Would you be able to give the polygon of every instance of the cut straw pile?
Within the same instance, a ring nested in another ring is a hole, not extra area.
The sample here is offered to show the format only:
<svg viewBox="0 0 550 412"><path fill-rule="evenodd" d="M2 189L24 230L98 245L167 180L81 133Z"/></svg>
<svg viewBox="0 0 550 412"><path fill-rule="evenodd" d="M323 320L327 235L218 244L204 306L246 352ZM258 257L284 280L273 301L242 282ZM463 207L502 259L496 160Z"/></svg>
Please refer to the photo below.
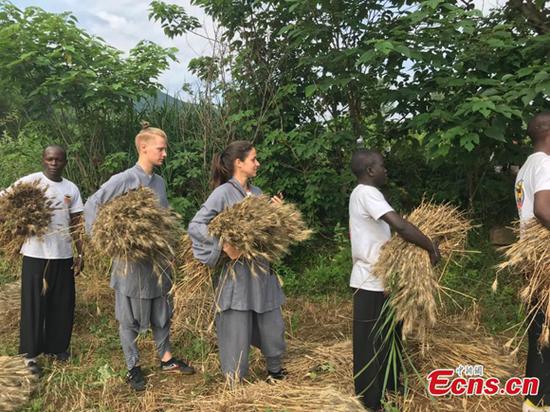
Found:
<svg viewBox="0 0 550 412"><path fill-rule="evenodd" d="M322 388L300 384L298 385L282 381L275 384L271 384L264 382L259 382L251 384L245 384L224 392L206 397L198 398L192 402L192 410L202 412L220 411L231 412L258 411L277 411L300 412L307 411L346 412L365 412L364 408L356 398L350 395L343 394L330 386Z"/></svg>
<svg viewBox="0 0 550 412"><path fill-rule="evenodd" d="M399 411L472 410L488 411L503 410L517 410L517 399L495 396L473 397L450 397L432 400L427 393L426 375L437 368L454 369L461 365L484 365L483 377L496 377L504 381L513 376L521 375L516 359L503 349L504 338L491 335L470 320L464 320L465 316L447 318L448 322L439 322L428 334L425 341L409 339L404 346L403 365L407 380L403 375L402 380L408 391L405 399L389 395L392 402L400 406ZM329 344L314 346L305 342L292 342L287 355L286 367L289 372L289 380L294 384L302 384L306 380L308 385L314 385L320 387L333 386L344 394L353 392L352 351L352 342L348 339ZM504 405L502 410L494 407L496 401L499 406Z"/></svg>
<svg viewBox="0 0 550 412"><path fill-rule="evenodd" d="M539 338L539 345L548 346L550 342L550 231L539 223L535 218L521 226L517 224L515 230L520 239L504 251L505 261L498 266L499 270L511 268L524 273L527 279L526 285L520 290L520 297L522 301L528 308L530 314L536 313L540 308L546 315L541 334Z"/></svg>
<svg viewBox="0 0 550 412"><path fill-rule="evenodd" d="M424 201L406 218L438 245L444 261L437 267L432 267L427 251L403 240L399 235L394 235L391 240L384 245L374 271L383 281L391 296L390 301L395 314L395 322L403 321L403 333L405 337L414 334L421 336L425 336L427 328L435 325L440 291L439 281L449 261L454 254L463 254L468 232L472 227L471 223L465 216L463 212L448 204L436 205L428 201Z"/></svg>
<svg viewBox="0 0 550 412"><path fill-rule="evenodd" d="M291 244L297 243L308 239L313 232L306 227L301 214L295 205L286 202L279 204L272 202L269 197L263 195L259 196L248 196L242 201L226 209L217 215L208 226L210 235L219 238L221 243L228 243L241 251L244 259L253 260L259 258L263 258L270 262L278 260L287 253Z"/></svg>
<svg viewBox="0 0 550 412"><path fill-rule="evenodd" d="M484 329L477 326L472 322L455 318L445 322L438 322L437 326L431 330L427 337L426 341L412 340L407 346L407 351L417 369L421 374L423 378L430 372L437 368L454 369L460 365L484 365L484 377L495 377L505 380L519 372L513 367L515 358L503 349L504 338L499 339L487 333Z"/></svg>
<svg viewBox="0 0 550 412"><path fill-rule="evenodd" d="M111 259L100 251L95 250L91 245L90 237L84 235L83 242L84 266L81 274L76 278L79 294L83 301L89 303L95 303L96 309L98 315L112 310L112 302L113 300L112 291L109 287L109 276L111 264Z"/></svg>
<svg viewBox="0 0 550 412"><path fill-rule="evenodd" d="M19 410L24 404L28 402L37 380L36 378L25 365L23 359L17 356L0 356L0 411L10 411Z"/></svg>
<svg viewBox="0 0 550 412"><path fill-rule="evenodd" d="M408 391L406 398L393 399L399 407L399 411L410 412L424 411L429 412L436 410L447 411L516 411L520 406L517 397L493 396L449 396L441 398L430 398L426 387L427 383L426 376L436 368L454 369L461 365L483 365L483 378L496 377L504 381L513 376L519 376L523 373L517 366L517 360L502 349L505 338L500 338L490 335L482 328L469 321L464 321L463 317L450 318L448 323L438 322L437 326L432 329L424 341L414 340L409 341L406 346L407 356L415 367L417 371L412 371L408 364L404 365L409 368L407 381Z"/></svg>
<svg viewBox="0 0 550 412"><path fill-rule="evenodd" d="M53 212L55 208L53 202L46 195L47 188L41 186L39 181L35 181L30 183L22 182L16 184L6 190L0 198L0 215L3 220L0 224L0 248L6 258L11 259L16 258L20 249L26 238L34 236L41 237L45 235L52 218Z"/></svg>
<svg viewBox="0 0 550 412"><path fill-rule="evenodd" d="M352 348L352 344L351 340L348 339L329 344L314 344L307 342L290 340L288 350L285 356L286 359L285 366L288 372L287 381L297 384L301 384L305 381L314 384L319 384L325 386L330 385L344 393L353 393Z"/></svg>
<svg viewBox="0 0 550 412"><path fill-rule="evenodd" d="M160 276L164 270L174 259L180 234L178 216L170 210L160 206L157 195L150 189L145 187L140 187L116 198L102 206L93 227L91 241L91 247L107 256L127 262L151 262L155 273Z"/></svg>
<svg viewBox="0 0 550 412"><path fill-rule="evenodd" d="M15 281L10 283L6 284L0 286L0 313L5 315L11 311L19 310L20 306L20 291L21 285L19 281Z"/></svg>
<svg viewBox="0 0 550 412"><path fill-rule="evenodd" d="M184 234L181 238L176 259L178 269L181 276L175 283L172 291L174 300L174 314L172 320L172 332L174 336L179 337L184 331L188 331L196 335L203 337L207 336L211 338L211 325L213 317L214 305L214 292L212 282L212 271L208 266L200 262L194 258L192 248L192 242L188 235Z"/></svg>

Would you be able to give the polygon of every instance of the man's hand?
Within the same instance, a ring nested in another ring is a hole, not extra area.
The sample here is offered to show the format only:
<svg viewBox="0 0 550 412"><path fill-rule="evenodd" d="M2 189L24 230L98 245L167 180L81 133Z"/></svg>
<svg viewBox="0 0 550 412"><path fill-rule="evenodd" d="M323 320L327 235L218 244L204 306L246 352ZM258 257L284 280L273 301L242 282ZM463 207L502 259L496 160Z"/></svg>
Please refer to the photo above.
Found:
<svg viewBox="0 0 550 412"><path fill-rule="evenodd" d="M237 260L242 254L243 253L233 246L227 243L223 243L223 250L229 257L229 258L233 260Z"/></svg>
<svg viewBox="0 0 550 412"><path fill-rule="evenodd" d="M74 276L78 276L82 271L84 267L83 255L77 255L73 260L73 264L72 268L74 273Z"/></svg>
<svg viewBox="0 0 550 412"><path fill-rule="evenodd" d="M432 266L436 266L440 261L441 259L441 255L437 245L436 244L432 242L433 247L432 248L429 252L429 255Z"/></svg>

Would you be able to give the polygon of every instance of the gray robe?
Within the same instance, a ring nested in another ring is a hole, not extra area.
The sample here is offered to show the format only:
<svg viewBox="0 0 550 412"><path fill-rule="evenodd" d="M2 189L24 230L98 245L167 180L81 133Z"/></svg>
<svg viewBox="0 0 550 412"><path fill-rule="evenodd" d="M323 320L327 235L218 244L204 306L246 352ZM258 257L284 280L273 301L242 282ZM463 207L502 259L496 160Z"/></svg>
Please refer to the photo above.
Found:
<svg viewBox="0 0 550 412"><path fill-rule="evenodd" d="M110 286L122 295L133 298L152 299L167 295L172 286L171 273L167 267L159 283L157 275L153 271L151 262L129 262L113 259ZM85 226L88 234L92 232L92 226L96 218L99 207L105 203L131 190L142 186L151 188L157 195L161 206L168 207L168 203L164 179L157 174L147 175L137 163L135 166L113 176L105 183L87 201L84 207ZM128 276L129 272L133 275Z"/></svg>
<svg viewBox="0 0 550 412"><path fill-rule="evenodd" d="M285 298L279 282L276 276L272 274L269 264L265 261L261 261L254 265L255 276L253 276L250 262L244 262L238 261L233 268L234 275L228 271L228 261L223 265L216 290L218 310L224 311L229 309L243 311L251 310L257 313L263 313L279 308L284 302ZM195 258L211 267L215 266L219 261L222 250L219 240L208 235L208 224L220 212L245 198L246 193L238 181L233 178L214 190L189 224L188 232L193 244L193 251ZM259 195L263 192L255 186L250 186L252 195Z"/></svg>

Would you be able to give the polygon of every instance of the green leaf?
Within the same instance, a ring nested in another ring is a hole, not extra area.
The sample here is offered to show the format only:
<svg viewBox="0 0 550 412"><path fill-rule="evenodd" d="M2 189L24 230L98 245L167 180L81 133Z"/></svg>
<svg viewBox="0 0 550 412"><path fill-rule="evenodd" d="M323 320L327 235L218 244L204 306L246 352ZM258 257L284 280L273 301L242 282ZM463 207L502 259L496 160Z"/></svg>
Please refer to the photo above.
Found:
<svg viewBox="0 0 550 412"><path fill-rule="evenodd" d="M443 4L443 0L426 0L428 1L424 1L423 4L432 9L436 9L442 2Z"/></svg>
<svg viewBox="0 0 550 412"><path fill-rule="evenodd" d="M533 73L534 69L531 67L525 67L517 71L517 77L519 78L531 75Z"/></svg>
<svg viewBox="0 0 550 412"><path fill-rule="evenodd" d="M305 95L306 97L310 97L317 91L318 87L317 85L307 85L305 89Z"/></svg>
<svg viewBox="0 0 550 412"><path fill-rule="evenodd" d="M467 151L471 152L479 142L479 136L475 133L468 133L460 138L460 146L464 147Z"/></svg>
<svg viewBox="0 0 550 412"><path fill-rule="evenodd" d="M376 55L375 51L373 50L369 50L367 51L361 55L357 61L357 64L367 64L373 60Z"/></svg>
<svg viewBox="0 0 550 412"><path fill-rule="evenodd" d="M493 125L487 129L484 130L485 135L486 135L492 139L502 142L506 142L504 135L505 130L499 127Z"/></svg>
<svg viewBox="0 0 550 412"><path fill-rule="evenodd" d="M535 82L540 82L545 80L549 78L549 73L543 70L536 74L533 80Z"/></svg>
<svg viewBox="0 0 550 412"><path fill-rule="evenodd" d="M521 99L524 106L527 106L531 104L531 103L534 99L537 93L536 90L532 89L528 89L525 94Z"/></svg>
<svg viewBox="0 0 550 412"><path fill-rule="evenodd" d="M394 50L394 46L392 42L390 41L385 40L381 40L374 43L374 45L375 49L379 51L385 55L387 55L392 51Z"/></svg>
<svg viewBox="0 0 550 412"><path fill-rule="evenodd" d="M295 25L293 24L289 24L284 26L277 32L277 35L281 36L295 28Z"/></svg>

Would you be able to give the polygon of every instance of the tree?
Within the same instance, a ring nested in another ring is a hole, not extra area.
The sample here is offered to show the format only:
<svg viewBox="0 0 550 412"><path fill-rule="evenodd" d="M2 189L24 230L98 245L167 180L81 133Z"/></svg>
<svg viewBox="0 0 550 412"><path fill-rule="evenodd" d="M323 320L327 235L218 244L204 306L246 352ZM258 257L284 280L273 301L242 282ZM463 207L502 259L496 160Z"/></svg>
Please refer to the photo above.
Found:
<svg viewBox="0 0 550 412"><path fill-rule="evenodd" d="M228 44L229 56L201 61L202 72L221 73L223 68L205 70L205 66L227 63L232 79L222 89L224 106L235 124L235 135L254 139L269 160L261 178L273 190L284 189L304 205L308 213L324 224L331 224L340 217L350 180L349 173L342 173L357 139L395 153L400 145L411 146L424 153L424 161L432 168L460 168L464 177L460 200L474 208L482 181L496 161L509 163L518 156L525 119L549 105L549 37L530 19L514 19L507 9L484 16L469 3L446 0L404 1L348 0L337 2L318 0L257 1L234 1L194 0L224 28L223 40Z"/></svg>
<svg viewBox="0 0 550 412"><path fill-rule="evenodd" d="M121 58L121 52L105 44L103 40L90 35L78 27L76 18L69 13L53 14L36 7L30 7L22 10L3 0L0 4L0 72L2 95L7 100L17 95L17 107L6 105L1 117L5 119L8 111L19 112L14 121L4 121L3 132L11 136L18 136L28 128L45 140L62 142L69 146L73 161L69 174L78 173L85 192L93 190L105 176L106 171L100 167L107 152L126 151L129 137L140 126L136 124L134 130L117 129L121 117L136 117L133 112L134 102L145 96L156 94L161 85L155 80L175 57L175 49L165 49L151 42L142 41L131 50L127 58ZM107 136L118 136L110 141Z"/></svg>

